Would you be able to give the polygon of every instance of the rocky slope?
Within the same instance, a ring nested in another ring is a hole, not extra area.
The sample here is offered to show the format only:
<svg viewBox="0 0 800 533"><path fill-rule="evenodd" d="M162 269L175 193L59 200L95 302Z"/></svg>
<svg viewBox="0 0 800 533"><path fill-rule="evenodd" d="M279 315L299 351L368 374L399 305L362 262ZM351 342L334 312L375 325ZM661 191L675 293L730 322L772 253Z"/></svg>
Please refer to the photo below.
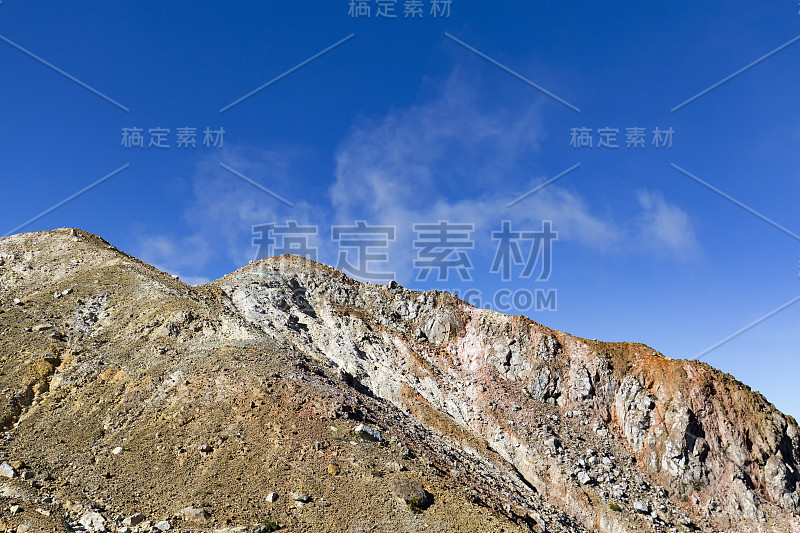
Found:
<svg viewBox="0 0 800 533"><path fill-rule="evenodd" d="M203 287L190 287L85 232L65 229L11 236L0 243L0 531L273 531L540 531L800 531L800 434L796 422L732 377L699 362L668 359L644 345L590 341L549 329L525 318L476 309L444 292L412 292L396 285L380 286L352 281L333 269L294 256L262 260Z"/></svg>

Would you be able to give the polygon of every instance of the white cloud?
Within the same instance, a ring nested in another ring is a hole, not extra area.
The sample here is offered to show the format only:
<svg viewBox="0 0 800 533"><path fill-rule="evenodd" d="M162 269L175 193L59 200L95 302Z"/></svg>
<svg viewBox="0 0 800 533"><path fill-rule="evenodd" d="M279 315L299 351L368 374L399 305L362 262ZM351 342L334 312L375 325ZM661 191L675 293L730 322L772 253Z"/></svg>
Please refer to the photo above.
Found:
<svg viewBox="0 0 800 533"><path fill-rule="evenodd" d="M479 95L472 89L473 81L454 74L443 85L438 96L431 101L390 111L387 116L375 121L362 121L342 144L336 155L336 180L330 191L333 203L339 214L347 218L367 207L375 212L400 207L430 205L443 198L463 197L471 193L484 195L501 193L502 185L518 173L521 157L535 152L543 136L537 104L529 104L527 108L511 111L495 104L480 101Z"/></svg>
<svg viewBox="0 0 800 533"><path fill-rule="evenodd" d="M685 260L694 256L699 248L691 222L687 213L679 207L666 201L660 191L639 190L636 196L642 209L640 241L651 248L666 252L680 259Z"/></svg>
<svg viewBox="0 0 800 533"><path fill-rule="evenodd" d="M504 107L502 103L482 101L474 87L479 84L456 73L444 84L438 96L427 102L392 111L381 120L361 123L340 146L336 156L336 179L330 191L337 219L343 221L363 219L373 223L397 225L399 236L392 251L401 279L409 277L415 252L412 243L412 223L446 221L474 223L478 247L494 248L489 232L499 229L502 220L511 219L517 227L539 228L542 220L551 220L561 239L571 239L593 247L607 248L622 237L615 225L594 215L582 198L556 185L549 186L508 209L508 203L563 169L554 169L549 176L541 175L536 179L522 178L535 163L539 144L544 135L537 103Z"/></svg>

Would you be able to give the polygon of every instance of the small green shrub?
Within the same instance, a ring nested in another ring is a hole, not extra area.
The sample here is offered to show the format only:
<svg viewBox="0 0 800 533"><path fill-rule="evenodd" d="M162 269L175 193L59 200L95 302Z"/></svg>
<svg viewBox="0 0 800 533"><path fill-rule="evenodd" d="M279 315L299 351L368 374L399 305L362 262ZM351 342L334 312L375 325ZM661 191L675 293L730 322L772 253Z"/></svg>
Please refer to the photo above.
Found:
<svg viewBox="0 0 800 533"><path fill-rule="evenodd" d="M276 531L280 529L280 528L277 522L273 520L267 520L262 526L260 530L266 533L271 533Z"/></svg>
<svg viewBox="0 0 800 533"><path fill-rule="evenodd" d="M616 503L612 502L613 503L609 503L609 508L610 510L618 512L622 510L621 506Z"/></svg>

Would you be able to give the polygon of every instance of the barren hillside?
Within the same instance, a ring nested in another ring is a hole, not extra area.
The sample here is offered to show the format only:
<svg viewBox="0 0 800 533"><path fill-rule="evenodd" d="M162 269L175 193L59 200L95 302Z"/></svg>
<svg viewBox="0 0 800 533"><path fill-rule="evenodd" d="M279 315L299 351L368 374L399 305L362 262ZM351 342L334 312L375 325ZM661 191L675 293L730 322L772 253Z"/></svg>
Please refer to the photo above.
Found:
<svg viewBox="0 0 800 533"><path fill-rule="evenodd" d="M382 286L356 282L327 266L290 256L261 260L210 284L193 288L116 249L100 238L74 229L14 235L0 241L0 531L190 531L459 532L800 531L800 433L796 422L737 380L701 362L670 359L641 344L596 342L554 331L525 318L475 308L444 292L413 292L394 284Z"/></svg>

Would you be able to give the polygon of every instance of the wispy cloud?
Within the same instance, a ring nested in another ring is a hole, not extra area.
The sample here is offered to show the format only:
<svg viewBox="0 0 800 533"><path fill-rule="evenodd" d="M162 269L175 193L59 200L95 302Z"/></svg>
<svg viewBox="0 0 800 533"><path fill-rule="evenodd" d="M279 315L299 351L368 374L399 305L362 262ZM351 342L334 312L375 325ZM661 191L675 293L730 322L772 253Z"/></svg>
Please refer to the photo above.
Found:
<svg viewBox="0 0 800 533"><path fill-rule="evenodd" d="M361 122L340 146L336 156L336 177L330 193L337 218L344 221L358 218L398 226L397 252L406 256L396 264L404 266L408 277L414 249L411 245L413 223L447 221L474 223L479 247L492 248L491 231L499 229L502 220L511 219L520 224L538 228L542 219L552 220L562 239L573 239L594 247L604 248L622 237L614 224L593 214L587 202L567 189L553 185L542 190L509 209L508 202L547 179L548 175L532 175L540 145L545 133L537 102L507 107L480 94L476 82L455 72L442 86L437 96L426 102L391 111L380 120Z"/></svg>
<svg viewBox="0 0 800 533"><path fill-rule="evenodd" d="M347 216L366 207L379 211L397 206L429 205L444 197L495 194L501 193L519 175L521 162L536 152L544 136L537 104L533 103L522 109L506 109L481 96L472 86L473 82L456 73L449 78L430 101L391 111L385 116L372 121L362 120L340 146L336 156L336 180L331 189L333 205L340 214Z"/></svg>
<svg viewBox="0 0 800 533"><path fill-rule="evenodd" d="M256 250L252 245L252 226L276 221L295 220L301 223L309 223L313 209L301 194L303 188L295 169L296 162L304 156L304 149L294 146L277 146L272 149L258 149L247 147L227 147L221 155L203 157L197 162L192 179L191 197L187 202L182 217L188 229L180 228L168 233L146 234L140 238L138 255L143 259L173 274L185 274L195 281L205 282L209 264L213 261L227 260L235 266L241 266L254 258ZM220 167L221 161L253 181L292 200L292 207L283 203Z"/></svg>
<svg viewBox="0 0 800 533"><path fill-rule="evenodd" d="M223 258L239 266L254 258L251 226L272 222L283 224L290 220L319 226L320 234L309 243L319 249L319 259L336 265L339 249L331 239L330 227L339 224L351 225L359 219L374 225L394 225L398 233L389 251L391 266L400 282L413 279L415 223L449 222L474 224L475 254L493 254L491 232L499 229L503 220L512 220L516 229L539 229L542 220L551 220L562 241L571 241L600 252L620 249L639 250L644 246L658 253L666 251L685 260L698 248L688 215L657 192L641 191L636 195L642 214L622 221L597 212L591 202L568 185L572 175L541 189L510 207L508 203L567 168L572 161L553 169L541 170L540 147L546 136L537 100L509 106L480 90L481 82L456 71L436 87L431 98L390 110L385 115L358 120L334 152L332 184L313 206L304 191L314 182L298 170L308 150L299 146L227 147L221 155L200 159L194 171L192 196L183 217L191 232L142 237L140 254L144 259L191 276L205 275L209 262ZM244 180L220 167L220 162L249 179ZM263 187L289 201L283 203L263 191Z"/></svg>
<svg viewBox="0 0 800 533"><path fill-rule="evenodd" d="M639 241L653 249L668 253L681 260L686 260L696 255L699 247L689 215L679 207L666 201L660 191L638 190L637 199L642 209L641 220L642 224L639 237Z"/></svg>

